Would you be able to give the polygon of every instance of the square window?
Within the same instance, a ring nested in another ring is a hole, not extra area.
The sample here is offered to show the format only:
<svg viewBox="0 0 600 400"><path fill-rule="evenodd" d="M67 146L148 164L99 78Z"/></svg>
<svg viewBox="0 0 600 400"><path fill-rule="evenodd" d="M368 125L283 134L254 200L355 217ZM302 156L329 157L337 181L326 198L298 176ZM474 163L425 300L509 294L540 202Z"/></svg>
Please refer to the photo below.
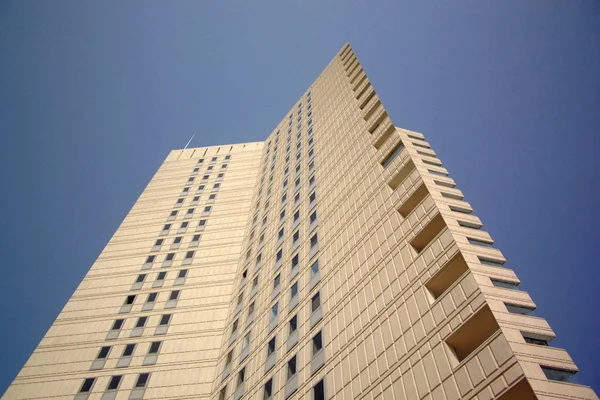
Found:
<svg viewBox="0 0 600 400"><path fill-rule="evenodd" d="M136 283L140 283L144 282L146 275L147 274L139 274L136 279Z"/></svg>
<svg viewBox="0 0 600 400"><path fill-rule="evenodd" d="M181 278L185 278L187 274L188 270L186 269L182 270L180 270L178 274L178 277Z"/></svg>

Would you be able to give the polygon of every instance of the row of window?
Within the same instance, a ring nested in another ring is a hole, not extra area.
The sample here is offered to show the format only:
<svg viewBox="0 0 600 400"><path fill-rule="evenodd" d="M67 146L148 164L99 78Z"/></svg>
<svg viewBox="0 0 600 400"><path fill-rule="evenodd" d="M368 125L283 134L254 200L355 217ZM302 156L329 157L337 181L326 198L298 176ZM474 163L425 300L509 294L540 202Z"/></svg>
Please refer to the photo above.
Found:
<svg viewBox="0 0 600 400"><path fill-rule="evenodd" d="M104 392L110 392L119 390L122 381L123 375L116 375L111 377ZM137 377L134 389L144 389L147 387L150 376L150 373L140 373ZM93 377L85 379L80 388L79 393L90 393L92 390L97 378Z"/></svg>

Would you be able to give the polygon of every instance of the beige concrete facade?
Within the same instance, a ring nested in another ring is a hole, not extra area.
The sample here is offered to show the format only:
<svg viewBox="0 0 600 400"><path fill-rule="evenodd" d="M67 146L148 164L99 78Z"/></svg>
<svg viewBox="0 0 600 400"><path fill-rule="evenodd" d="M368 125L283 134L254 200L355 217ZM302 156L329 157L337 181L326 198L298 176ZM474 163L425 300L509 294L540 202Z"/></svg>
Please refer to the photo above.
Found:
<svg viewBox="0 0 600 400"><path fill-rule="evenodd" d="M264 142L219 146L171 152L3 398L8 399L241 399L536 399L598 399L591 387L560 381L578 370L565 350L548 345L555 335L545 319L530 315L536 305L526 292L518 289L519 280L503 256L422 134L395 127L351 48L346 44ZM113 376L122 376L115 390L109 387ZM111 329L119 318L125 320L119 329ZM147 301L151 293L157 293L155 301ZM171 315L161 326L163 315Z"/></svg>

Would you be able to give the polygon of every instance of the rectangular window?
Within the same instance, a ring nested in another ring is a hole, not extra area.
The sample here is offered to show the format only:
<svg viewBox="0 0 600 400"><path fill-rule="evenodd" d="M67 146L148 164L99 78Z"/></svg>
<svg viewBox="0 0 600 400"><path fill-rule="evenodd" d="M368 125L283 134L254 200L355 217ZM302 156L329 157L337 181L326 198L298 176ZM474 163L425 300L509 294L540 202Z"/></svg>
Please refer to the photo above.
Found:
<svg viewBox="0 0 600 400"><path fill-rule="evenodd" d="M293 377L296 373L297 369L296 368L296 356L294 356L288 361L287 366L287 378L288 380Z"/></svg>
<svg viewBox="0 0 600 400"><path fill-rule="evenodd" d="M273 382L272 378L265 383L264 388L264 399L268 399L272 397L273 392L272 388L273 384Z"/></svg>
<svg viewBox="0 0 600 400"><path fill-rule="evenodd" d="M160 320L159 325L168 325L170 321L171 317L171 314L166 314L162 315Z"/></svg>
<svg viewBox="0 0 600 400"><path fill-rule="evenodd" d="M127 344L124 349L123 353L122 354L123 357L132 356L135 348L135 344Z"/></svg>
<svg viewBox="0 0 600 400"><path fill-rule="evenodd" d="M274 288L274 290L278 288L281 282L281 274L278 274L274 279L273 290Z"/></svg>
<svg viewBox="0 0 600 400"><path fill-rule="evenodd" d="M194 256L194 251L190 251L186 252L185 260L186 259L192 259Z"/></svg>
<svg viewBox="0 0 600 400"><path fill-rule="evenodd" d="M473 245L483 246L486 247L493 247L493 243L488 242L472 238L467 238L468 242Z"/></svg>
<svg viewBox="0 0 600 400"><path fill-rule="evenodd" d="M274 304L271 310L271 320L275 319L277 317L278 313L278 302Z"/></svg>
<svg viewBox="0 0 600 400"><path fill-rule="evenodd" d="M144 316L145 317L139 317L136 323L135 327L144 327L148 317Z"/></svg>
<svg viewBox="0 0 600 400"><path fill-rule="evenodd" d="M325 397L324 382L322 378L313 388L313 400L325 400Z"/></svg>
<svg viewBox="0 0 600 400"><path fill-rule="evenodd" d="M132 305L134 303L136 296L134 295L128 295L124 303L126 305Z"/></svg>
<svg viewBox="0 0 600 400"><path fill-rule="evenodd" d="M101 348L98 354L96 359L106 359L110 351L111 347L109 346L105 346Z"/></svg>
<svg viewBox="0 0 600 400"><path fill-rule="evenodd" d="M274 337L268 342L267 357L268 357L274 353L276 349L276 337Z"/></svg>
<svg viewBox="0 0 600 400"><path fill-rule="evenodd" d="M499 260L495 260L488 258L480 256L478 256L478 258L481 264L484 265L492 266L496 267L500 267L502 268L504 264L504 262Z"/></svg>
<svg viewBox="0 0 600 400"><path fill-rule="evenodd" d="M290 334L294 333L297 329L297 315L296 315L290 319L289 324L289 334Z"/></svg>
<svg viewBox="0 0 600 400"><path fill-rule="evenodd" d="M178 274L178 278L185 278L187 274L188 270L186 269L182 269L184 270L180 270Z"/></svg>
<svg viewBox="0 0 600 400"><path fill-rule="evenodd" d="M111 329L112 330L117 330L121 329L122 326L124 322L124 319L118 319L116 320L115 320Z"/></svg>
<svg viewBox="0 0 600 400"><path fill-rule="evenodd" d="M149 293L148 297L147 298L146 302L151 303L155 302L158 294L157 292L152 292L154 293Z"/></svg>
<svg viewBox="0 0 600 400"><path fill-rule="evenodd" d="M284 228L282 227L278 233L278 240L283 238L284 234Z"/></svg>
<svg viewBox="0 0 600 400"><path fill-rule="evenodd" d="M157 276L157 280L164 280L166 278L166 274L167 274L164 270L163 272L159 272L159 274Z"/></svg>
<svg viewBox="0 0 600 400"><path fill-rule="evenodd" d="M320 330L313 338L312 340L313 356L321 350L323 346L322 341L322 335Z"/></svg>
<svg viewBox="0 0 600 400"><path fill-rule="evenodd" d="M294 243L298 241L299 239L299 230L295 231L292 238Z"/></svg>
<svg viewBox="0 0 600 400"><path fill-rule="evenodd" d="M119 385L123 376L119 375L117 376L112 376L107 387L107 390L114 390L118 389Z"/></svg>
<svg viewBox="0 0 600 400"><path fill-rule="evenodd" d="M148 353L149 354L156 354L158 353L162 342L160 341L155 341L157 342L152 342L149 348Z"/></svg>
<svg viewBox="0 0 600 400"><path fill-rule="evenodd" d="M147 274L139 274L137 277L136 281L134 282L139 283L140 283L144 282L146 275Z"/></svg>
<svg viewBox="0 0 600 400"><path fill-rule="evenodd" d="M509 289L515 290L519 290L518 285L520 284L516 283L510 282L494 279L491 279L492 284L496 287L504 288Z"/></svg>
<svg viewBox="0 0 600 400"><path fill-rule="evenodd" d="M79 393L88 393L90 392L92 388L96 378L86 378L80 388Z"/></svg>
<svg viewBox="0 0 600 400"><path fill-rule="evenodd" d="M294 298L298 293L298 281L297 281L291 286L290 291L290 298Z"/></svg>
<svg viewBox="0 0 600 400"><path fill-rule="evenodd" d="M169 300L177 300L179 296L180 292L179 290L175 290L170 293Z"/></svg>
<svg viewBox="0 0 600 400"><path fill-rule="evenodd" d="M297 254L292 258L291 267L292 269L297 266L298 266L299 262L299 255Z"/></svg>
<svg viewBox="0 0 600 400"><path fill-rule="evenodd" d="M321 305L320 300L320 293L318 292L312 297L311 302L311 312L315 312Z"/></svg>
<svg viewBox="0 0 600 400"><path fill-rule="evenodd" d="M155 259L155 256L153 255L149 256L148 255L146 262L147 263L153 263Z"/></svg>
<svg viewBox="0 0 600 400"><path fill-rule="evenodd" d="M140 375L139 373L135 386L135 388L143 388L147 385L150 373L141 373Z"/></svg>
<svg viewBox="0 0 600 400"><path fill-rule="evenodd" d="M525 315L534 315L534 309L532 308L527 307L508 303L505 303L506 309L507 307L508 312L516 314Z"/></svg>
<svg viewBox="0 0 600 400"><path fill-rule="evenodd" d="M553 367L541 366L541 368L548 380L558 381L563 382L572 382L573 378L576 374L576 371L571 371L554 368Z"/></svg>
<svg viewBox="0 0 600 400"><path fill-rule="evenodd" d="M319 262L317 259L311 266L311 278L319 273Z"/></svg>
<svg viewBox="0 0 600 400"><path fill-rule="evenodd" d="M311 238L310 241L310 245L311 249L315 247L318 243L318 237L316 232Z"/></svg>

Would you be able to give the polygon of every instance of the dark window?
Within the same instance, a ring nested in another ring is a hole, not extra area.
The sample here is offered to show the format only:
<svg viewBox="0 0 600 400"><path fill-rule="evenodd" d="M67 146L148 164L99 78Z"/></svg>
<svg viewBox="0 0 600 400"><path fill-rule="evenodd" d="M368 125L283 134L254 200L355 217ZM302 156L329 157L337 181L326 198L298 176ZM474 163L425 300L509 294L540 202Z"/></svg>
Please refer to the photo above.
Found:
<svg viewBox="0 0 600 400"><path fill-rule="evenodd" d="M134 303L136 296L134 295L131 295L127 296L125 301L125 305L130 305Z"/></svg>
<svg viewBox="0 0 600 400"><path fill-rule="evenodd" d="M170 216L176 216L177 215L177 211L172 211L170 214ZM184 199L179 199L182 200Z"/></svg>
<svg viewBox="0 0 600 400"><path fill-rule="evenodd" d="M136 283L141 283L145 280L146 274L140 274L137 276Z"/></svg>
<svg viewBox="0 0 600 400"><path fill-rule="evenodd" d="M164 314L166 315L162 315L160 321L159 325L165 325L169 324L171 316L171 314Z"/></svg>
<svg viewBox="0 0 600 400"><path fill-rule="evenodd" d="M141 374L139 374L135 387L138 388L145 387L148 381L150 373L143 373Z"/></svg>
<svg viewBox="0 0 600 400"><path fill-rule="evenodd" d="M182 222L181 227L182 228L187 228L189 223L190 222Z"/></svg>
<svg viewBox="0 0 600 400"><path fill-rule="evenodd" d="M178 244L181 243L182 239L182 237L175 237L173 242L174 244Z"/></svg>
<svg viewBox="0 0 600 400"><path fill-rule="evenodd" d="M319 262L317 259L311 266L311 277L316 275L319 271Z"/></svg>
<svg viewBox="0 0 600 400"><path fill-rule="evenodd" d="M139 317L136 323L136 326L134 327L144 327L147 320L147 317L145 316L143 317Z"/></svg>
<svg viewBox="0 0 600 400"><path fill-rule="evenodd" d="M311 237L310 242L310 247L312 248L318 244L318 237L316 233Z"/></svg>
<svg viewBox="0 0 600 400"><path fill-rule="evenodd" d="M171 228L171 224L165 224L163 228L163 230L169 230Z"/></svg>
<svg viewBox="0 0 600 400"><path fill-rule="evenodd" d="M495 287L499 287L509 289L515 290L519 290L518 287L519 284L517 283L503 281L495 279L491 279L492 282Z"/></svg>
<svg viewBox="0 0 600 400"><path fill-rule="evenodd" d="M169 300L174 300L178 299L178 297L180 293L179 289L174 291L173 290L170 294Z"/></svg>
<svg viewBox="0 0 600 400"><path fill-rule="evenodd" d="M314 212L310 215L310 223L314 223L312 222L316 221L317 217L317 213L316 211Z"/></svg>
<svg viewBox="0 0 600 400"><path fill-rule="evenodd" d="M207 206L204 208L204 212L210 212L211 210L211 206Z"/></svg>
<svg viewBox="0 0 600 400"><path fill-rule="evenodd" d="M178 274L179 279L180 278L182 278L186 277L187 273L188 270L186 269L182 270L180 270Z"/></svg>
<svg viewBox="0 0 600 400"><path fill-rule="evenodd" d="M314 192L310 195L309 199L310 203L311 203L316 200L316 192Z"/></svg>
<svg viewBox="0 0 600 400"><path fill-rule="evenodd" d="M289 322L290 334L296 331L297 327L297 317L295 314L295 316L291 318Z"/></svg>
<svg viewBox="0 0 600 400"><path fill-rule="evenodd" d="M268 357L275 352L276 348L276 337L273 337L268 343L267 357Z"/></svg>
<svg viewBox="0 0 600 400"><path fill-rule="evenodd" d="M146 261L147 263L151 263L154 262L155 258L155 256L153 255L149 256L148 256Z"/></svg>
<svg viewBox="0 0 600 400"><path fill-rule="evenodd" d="M90 392L92 387L94 383L96 378L86 378L83 383L79 391L79 393L86 393Z"/></svg>
<svg viewBox="0 0 600 400"><path fill-rule="evenodd" d="M311 302L311 311L313 312L317 310L320 306L321 305L320 300L320 293L318 292L312 297Z"/></svg>
<svg viewBox="0 0 600 400"><path fill-rule="evenodd" d="M157 275L157 280L164 280L166 276L166 272L162 271L164 272L159 272L158 277Z"/></svg>
<svg viewBox="0 0 600 400"><path fill-rule="evenodd" d="M135 344L127 344L125 347L125 348L122 355L123 357L127 356L131 356L133 353L135 348Z"/></svg>
<svg viewBox="0 0 600 400"><path fill-rule="evenodd" d="M101 348L97 356L97 359L105 359L108 355L110 351L111 346L105 346Z"/></svg>
<svg viewBox="0 0 600 400"><path fill-rule="evenodd" d="M202 219L204 220L200 220L199 222L199 226L204 226L206 224L206 220Z"/></svg>
<svg viewBox="0 0 600 400"><path fill-rule="evenodd" d="M147 302L155 302L157 297L158 292L153 292L155 293L151 293L148 295Z"/></svg>
<svg viewBox="0 0 600 400"><path fill-rule="evenodd" d="M278 239L279 239L283 238L284 234L284 228L281 228L278 234Z"/></svg>
<svg viewBox="0 0 600 400"><path fill-rule="evenodd" d="M120 375L118 376L112 376L108 386L107 389L108 390L116 390L118 387L122 378L122 376Z"/></svg>
<svg viewBox="0 0 600 400"><path fill-rule="evenodd" d="M319 332L313 337L312 341L313 347L313 355L315 354L322 349L323 345L322 344L322 336L321 332Z"/></svg>
<svg viewBox="0 0 600 400"><path fill-rule="evenodd" d="M293 235L293 242L295 242L299 240L299 231L296 231Z"/></svg>
<svg viewBox="0 0 600 400"><path fill-rule="evenodd" d="M264 388L264 396L266 400L272 396L272 378L265 383Z"/></svg>
<svg viewBox="0 0 600 400"><path fill-rule="evenodd" d="M168 253L165 260L168 261L170 261L174 259L175 253Z"/></svg>
<svg viewBox="0 0 600 400"><path fill-rule="evenodd" d="M321 380L313 387L313 400L325 400L324 382L325 381Z"/></svg>
<svg viewBox="0 0 600 400"><path fill-rule="evenodd" d="M287 364L288 370L288 379L295 375L296 371L296 355L289 360Z"/></svg>
<svg viewBox="0 0 600 400"><path fill-rule="evenodd" d="M161 343L162 342L158 341L156 342L152 342L149 349L148 353L150 354L154 354L158 353Z"/></svg>
<svg viewBox="0 0 600 400"><path fill-rule="evenodd" d="M122 326L124 322L124 319L118 319L114 321L112 328L112 330L117 330L121 329Z"/></svg>
<svg viewBox="0 0 600 400"><path fill-rule="evenodd" d="M297 281L290 287L291 298L295 297L298 293L298 281Z"/></svg>
<svg viewBox="0 0 600 400"><path fill-rule="evenodd" d="M185 258L188 259L189 259L193 258L194 254L194 252L192 251L188 251L186 254Z"/></svg>
<svg viewBox="0 0 600 400"><path fill-rule="evenodd" d="M295 223L300 217L300 211L298 210L294 213L293 220Z"/></svg>
<svg viewBox="0 0 600 400"><path fill-rule="evenodd" d="M571 382L576 372L572 371L563 370L550 367L542 366L542 370L548 379L551 380L563 382Z"/></svg>
<svg viewBox="0 0 600 400"><path fill-rule="evenodd" d="M200 239L200 235L198 234L196 235L194 235L192 239L192 241L199 241Z"/></svg>
<svg viewBox="0 0 600 400"><path fill-rule="evenodd" d="M299 256L297 253L292 259L292 269L298 265L299 261Z"/></svg>

